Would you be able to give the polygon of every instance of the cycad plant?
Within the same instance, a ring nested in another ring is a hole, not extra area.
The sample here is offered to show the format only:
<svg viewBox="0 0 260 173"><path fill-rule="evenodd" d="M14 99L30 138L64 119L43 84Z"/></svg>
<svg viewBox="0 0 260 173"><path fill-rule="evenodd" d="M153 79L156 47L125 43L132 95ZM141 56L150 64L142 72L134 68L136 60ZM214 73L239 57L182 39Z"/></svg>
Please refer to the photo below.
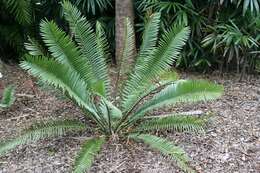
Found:
<svg viewBox="0 0 260 173"><path fill-rule="evenodd" d="M146 25L143 37L143 43L137 56L135 62L128 60L129 55L132 55L134 45L133 36L133 28L129 20L125 19L125 31L126 39L124 43L124 49L116 77L112 77L117 86L112 85L105 60L107 49L107 45L101 25L97 25L96 33L91 26L76 8L68 2L63 2L63 6L65 17L69 24L72 36L68 36L51 21L42 21L40 27L41 35L49 53L43 53L36 44L30 43L26 46L30 53L21 64L22 68L29 71L32 75L60 90L75 102L83 111L88 119L92 119L95 123L90 126L78 120L61 120L39 123L31 127L18 137L1 143L0 152L2 154L20 145L50 137L57 137L71 131L82 131L90 127L96 126L94 136L83 143L75 162L73 171L77 173L85 172L90 168L95 156L99 152L106 141L120 139L120 141L125 140L141 141L154 149L175 160L179 167L188 172L193 172L188 165L188 158L183 149L164 138L154 136L152 132L160 130L170 130L196 132L202 130L206 122L205 118L173 113L165 115L149 116L153 114L152 110L165 106L174 105L178 103L193 102L212 100L221 96L223 90L222 86L201 80L174 80L169 70L171 66L172 61L176 59L189 36L190 31L188 27L175 26L162 35L161 39L157 41L160 19L160 13L152 14L150 21Z"/></svg>

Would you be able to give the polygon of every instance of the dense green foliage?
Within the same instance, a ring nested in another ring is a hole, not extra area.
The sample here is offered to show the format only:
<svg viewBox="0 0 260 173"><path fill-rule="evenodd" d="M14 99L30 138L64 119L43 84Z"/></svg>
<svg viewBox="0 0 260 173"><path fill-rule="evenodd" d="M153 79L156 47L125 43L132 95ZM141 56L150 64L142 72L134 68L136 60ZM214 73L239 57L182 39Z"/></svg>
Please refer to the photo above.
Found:
<svg viewBox="0 0 260 173"><path fill-rule="evenodd" d="M214 69L218 68L222 70L230 68L237 69L238 72L245 68L244 66L252 71L255 67L255 62L257 59L258 54L252 54L250 53L259 50L260 28L260 15L259 10L260 0L207 0L209 1L201 0L197 1L189 0L181 1L183 0L137 0L136 2L139 24L138 23L139 31L143 31L143 24L149 17L151 13L162 11L162 18L163 22L161 27L163 31L173 24L178 23L191 26L191 36L185 49L180 58L175 66L187 68L194 68L198 70L206 71L210 68Z"/></svg>
<svg viewBox="0 0 260 173"><path fill-rule="evenodd" d="M161 32L165 32L174 24L190 25L191 31L191 38L188 42L175 65L178 67L186 69L194 69L205 72L211 69L218 69L225 71L236 69L237 72L245 73L245 71L252 72L255 70L260 62L259 58L260 22L260 14L259 10L260 0L178 0L135 0L135 30L137 33L137 44L141 45L144 28L151 15L156 12L161 12L162 16L161 18L162 22L160 28ZM9 0L0 0L0 20L0 36L0 51L3 58L17 58L22 56L10 54L11 50L16 49L20 55L24 54L23 43L29 35L39 40L37 26L40 19L47 18L55 21L67 31L67 26L63 19L63 12L59 5L63 0L23 0L19 1ZM114 0L71 0L83 13L91 23L93 27L98 20L109 40L110 53L107 59L110 59L115 51L115 37Z"/></svg>
<svg viewBox="0 0 260 173"><path fill-rule="evenodd" d="M97 24L97 31L92 30L91 25L71 3L65 1L62 5L66 21L68 22L72 36L67 35L54 21L43 20L40 25L40 35L48 51L42 51L38 44L32 41L26 45L29 52L20 66L42 81L60 90L81 108L87 119L91 119L93 124L88 125L76 120L59 120L37 124L26 130L19 137L0 143L0 155L20 145L40 140L45 138L62 136L67 132L84 130L90 126L95 135L84 142L74 164L74 172L82 173L89 169L95 157L99 152L106 141L114 139L141 141L165 155L175 160L179 167L188 172L193 172L188 164L189 160L183 149L164 138L148 134L162 129L193 132L201 131L206 123L205 117L196 117L178 114L150 116L155 109L180 103L191 103L216 99L221 96L223 90L222 86L202 80L176 80L175 74L170 72L172 62L176 60L189 37L190 31L189 27L178 25L172 27L162 34L162 38L158 39L160 20L160 13L154 13L146 24L141 47L134 64L129 64L125 70L127 57L133 50L133 27L129 19L125 19L126 25L125 33L127 37L125 43L123 57L118 71L115 77L116 87L112 88L107 65L105 61L107 49L107 45L102 28Z"/></svg>
<svg viewBox="0 0 260 173"><path fill-rule="evenodd" d="M61 0L0 0L0 49L1 59L7 61L14 60L18 60L26 52L24 48L23 44L28 38L28 36L35 39L39 39L39 34L38 26L40 20L45 18L54 20L55 21L64 28L67 26L63 19L63 12L60 6ZM71 0L71 2L75 4L86 14L93 25L99 20L102 26L111 26L106 28L110 28L106 30L106 32L111 40L114 32L114 27L111 23L110 16L114 16L112 12L107 13L107 11L112 11L113 6L110 1L106 0Z"/></svg>

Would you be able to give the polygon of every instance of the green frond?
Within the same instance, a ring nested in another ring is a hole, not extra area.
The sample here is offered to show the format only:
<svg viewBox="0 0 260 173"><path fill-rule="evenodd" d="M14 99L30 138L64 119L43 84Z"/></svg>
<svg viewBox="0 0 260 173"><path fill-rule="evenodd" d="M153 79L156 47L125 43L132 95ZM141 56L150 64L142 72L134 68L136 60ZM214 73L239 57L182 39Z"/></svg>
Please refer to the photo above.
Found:
<svg viewBox="0 0 260 173"><path fill-rule="evenodd" d="M189 37L190 33L190 28L188 27L178 26L174 26L167 32L163 35L161 40L159 42L159 46L157 51L150 61L148 63L149 68L148 71L150 68L149 74L149 78L153 79L152 78L156 77L164 72L169 70L173 61L175 61L178 57L181 51Z"/></svg>
<svg viewBox="0 0 260 173"><path fill-rule="evenodd" d="M144 31L142 45L140 49L140 51L137 57L136 63L134 68L134 72L130 74L129 79L123 88L122 93L122 105L123 109L127 109L128 108L136 101L139 94L142 91L148 87L144 87L140 90L141 86L137 84L139 84L145 75L146 72L144 68L145 68L147 63L150 59L154 52L158 37L160 19L160 15L161 14L157 13L153 15L152 15L149 21L146 25L146 30Z"/></svg>
<svg viewBox="0 0 260 173"><path fill-rule="evenodd" d="M170 115L161 115L151 118L147 117L147 120L144 119L144 122L143 122L136 127L136 130L139 131L145 131L162 130L164 129L169 130L173 130L183 132L183 131L192 132L202 132L206 122L207 122L207 119L204 117L200 117L196 116L184 115L172 114Z"/></svg>
<svg viewBox="0 0 260 173"><path fill-rule="evenodd" d="M135 55L135 38L134 29L129 18L125 18L124 23L124 36L125 40L123 40L124 45L123 46L122 52L120 52L119 65L119 79L122 84L122 81L126 79L127 75L131 72L134 64L134 62L132 62Z"/></svg>
<svg viewBox="0 0 260 173"><path fill-rule="evenodd" d="M106 35L104 28L101 24L101 23L97 21L96 24L96 37L98 48L99 48L99 52L101 52L103 58L104 58L107 62L110 55L110 50L108 49L110 49L108 41Z"/></svg>
<svg viewBox="0 0 260 173"><path fill-rule="evenodd" d="M126 85L126 87L123 92L126 97L123 102L123 107L127 109L127 108L131 108L138 98L146 89L146 88L150 86L152 82L162 74L170 69L172 62L177 58L180 53L181 49L184 45L189 36L190 30L188 27L184 27L178 26L179 27L174 27L169 31L164 34L162 38L159 42L159 46L151 56L147 57L147 61L143 64L136 68L140 70L136 70L131 76L129 80Z"/></svg>
<svg viewBox="0 0 260 173"><path fill-rule="evenodd" d="M76 101L77 104L90 112L95 115L95 111L93 110L89 100L90 98L89 94L87 90L87 86L84 81L85 80L82 80L78 74L73 71L68 67L61 64L52 59L49 59L45 57L35 57L30 55L26 55L25 57L25 61L22 62L21 65L22 68L30 72L33 76L37 77L43 81L67 93L72 99Z"/></svg>
<svg viewBox="0 0 260 173"><path fill-rule="evenodd" d="M57 120L55 121L38 123L34 125L32 125L30 129L24 130L24 132L19 137L3 142L0 143L0 155L5 153L10 150L11 150L20 145L22 145L27 144L31 142L35 142L39 140L51 137L61 136L68 132L77 131L81 131L85 129L87 129L86 128L85 124L81 123L80 121L72 120L66 120L60 121L62 120Z"/></svg>
<svg viewBox="0 0 260 173"><path fill-rule="evenodd" d="M25 42L25 47L29 54L35 56L39 56L44 55L46 54L44 49L37 40L36 40L32 38L28 38L28 42L26 44Z"/></svg>
<svg viewBox="0 0 260 173"><path fill-rule="evenodd" d="M157 43L159 30L160 23L160 19L161 15L160 13L156 13L152 15L151 15L149 20L148 22L145 26L145 28L142 39L142 44L140 50L139 56L138 57L138 61L143 61L141 60L143 59L147 59L146 55L147 56L150 56L151 54L151 52L155 47ZM139 62L136 64L141 63Z"/></svg>
<svg viewBox="0 0 260 173"><path fill-rule="evenodd" d="M91 166L93 162L95 157L101 149L102 145L104 144L105 140L103 137L98 137L100 138L95 138L88 140L82 145L81 150L78 155L75 161L74 169L73 173L85 173Z"/></svg>
<svg viewBox="0 0 260 173"><path fill-rule="evenodd" d="M88 85L89 83L89 87L90 87L90 83L93 82L93 75L90 70L91 66L87 63L86 59L82 57L80 52L75 44L65 32L58 28L58 27L52 20L51 22L47 21L42 21L40 25L41 35L43 39L44 42L48 48L51 53L52 56L54 57L61 63L68 66L73 70L79 74L81 78L83 78Z"/></svg>
<svg viewBox="0 0 260 173"><path fill-rule="evenodd" d="M2 98L0 102L0 107L4 108L9 107L14 103L15 99L15 87L10 85L11 86L9 86L4 89Z"/></svg>
<svg viewBox="0 0 260 173"><path fill-rule="evenodd" d="M188 157L183 149L177 146L176 146L171 142L167 140L153 135L147 134L130 134L129 137L130 138L137 141L142 141L146 144L150 146L151 148L159 151L164 155L176 161L178 166L183 170L186 172L194 172L188 165L189 158Z"/></svg>
<svg viewBox="0 0 260 173"><path fill-rule="evenodd" d="M201 101L212 100L217 98L221 96L223 92L223 86L206 81L202 80L179 80L174 83L175 84L170 85L157 94L150 100L148 101L136 111L136 115L133 116L135 117L142 116L146 112L159 107L168 105L172 105L177 103L186 102L192 102L190 103Z"/></svg>
<svg viewBox="0 0 260 173"><path fill-rule="evenodd" d="M3 4L6 8L10 10L10 11L14 16L17 21L21 24L23 25L27 25L31 23L32 21L32 16L31 1L29 0L4 0L3 3Z"/></svg>
<svg viewBox="0 0 260 173"><path fill-rule="evenodd" d="M104 56L103 55L104 52L100 49L96 39L96 35L93 30L90 24L86 19L85 17L82 17L80 11L75 7L68 1L64 1L62 6L63 6L65 17L69 24L71 31L75 37L75 39L79 45L82 55L88 63L89 65L90 63L89 69L92 73L97 81L104 81L105 85L105 90L108 97L110 94L110 82L109 80L107 67Z"/></svg>

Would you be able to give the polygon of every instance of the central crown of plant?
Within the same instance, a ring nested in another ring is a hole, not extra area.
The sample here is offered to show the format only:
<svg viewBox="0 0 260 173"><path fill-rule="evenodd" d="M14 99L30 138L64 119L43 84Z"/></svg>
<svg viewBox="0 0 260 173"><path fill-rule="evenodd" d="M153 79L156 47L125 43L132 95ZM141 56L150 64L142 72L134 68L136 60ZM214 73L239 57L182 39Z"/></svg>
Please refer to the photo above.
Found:
<svg viewBox="0 0 260 173"><path fill-rule="evenodd" d="M118 64L117 73L113 78L116 86L112 87L106 62L108 47L103 29L97 22L95 32L88 21L83 17L79 11L68 2L63 2L63 7L66 21L68 21L71 35L69 36L52 21L42 21L40 25L41 37L49 51L45 51L34 39L26 45L30 55L26 55L25 59L20 66L44 82L59 89L76 103L83 111L87 117L93 120L97 126L99 136L94 137L84 143L75 163L74 172L83 172L90 167L94 157L99 151L106 140L115 135L123 139L140 140L161 152L165 155L175 159L177 163L183 170L192 171L187 165L188 159L183 150L165 139L147 133L162 129L184 131L201 131L205 123L205 118L174 113L168 115L148 116L153 110L164 106L187 102L193 102L216 99L222 92L224 87L201 80L177 80L170 70L172 62L176 59L189 36L190 31L188 27L178 26L173 26L158 40L160 20L160 14L152 14L143 34L143 41L139 52L136 56L135 62L132 62L134 51L134 32L133 27L128 19L125 20L125 33L124 48L121 54L121 58ZM68 131L78 131L83 130L88 126L79 121L71 120L40 123L33 126L18 138L5 142L0 147L0 154L18 145L48 137L59 136Z"/></svg>

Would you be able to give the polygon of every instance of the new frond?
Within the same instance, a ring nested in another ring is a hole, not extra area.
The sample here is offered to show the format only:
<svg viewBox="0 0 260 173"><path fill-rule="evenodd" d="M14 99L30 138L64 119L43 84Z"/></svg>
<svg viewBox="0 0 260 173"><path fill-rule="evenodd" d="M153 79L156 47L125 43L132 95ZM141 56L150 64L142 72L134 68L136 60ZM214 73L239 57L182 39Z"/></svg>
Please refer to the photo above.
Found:
<svg viewBox="0 0 260 173"><path fill-rule="evenodd" d="M151 147L151 148L159 151L164 155L176 161L178 166L187 172L193 172L193 170L187 166L189 159L184 150L181 148L177 146L176 146L171 142L167 140L153 135L147 134L130 134L129 137L130 138L134 140L140 141L140 140Z"/></svg>
<svg viewBox="0 0 260 173"><path fill-rule="evenodd" d="M88 140L81 146L81 150L78 155L75 162L74 169L73 173L84 173L91 167L92 163L93 162L95 157L101 149L102 145L103 145L105 141L106 140L102 137L98 138L95 138Z"/></svg>
<svg viewBox="0 0 260 173"><path fill-rule="evenodd" d="M0 143L0 155L14 148L19 145L27 144L28 143L33 142L50 137L61 136L68 132L77 131L81 131L85 129L86 128L85 124L82 123L78 121L72 120L66 120L62 121L58 120L59 121L53 121L45 123L38 123L34 125L30 128L24 131L23 134L18 137L8 141Z"/></svg>
<svg viewBox="0 0 260 173"><path fill-rule="evenodd" d="M0 102L0 107L7 108L5 107L9 107L14 103L15 99L15 87L13 86L8 86L8 87L4 89L2 98Z"/></svg>

